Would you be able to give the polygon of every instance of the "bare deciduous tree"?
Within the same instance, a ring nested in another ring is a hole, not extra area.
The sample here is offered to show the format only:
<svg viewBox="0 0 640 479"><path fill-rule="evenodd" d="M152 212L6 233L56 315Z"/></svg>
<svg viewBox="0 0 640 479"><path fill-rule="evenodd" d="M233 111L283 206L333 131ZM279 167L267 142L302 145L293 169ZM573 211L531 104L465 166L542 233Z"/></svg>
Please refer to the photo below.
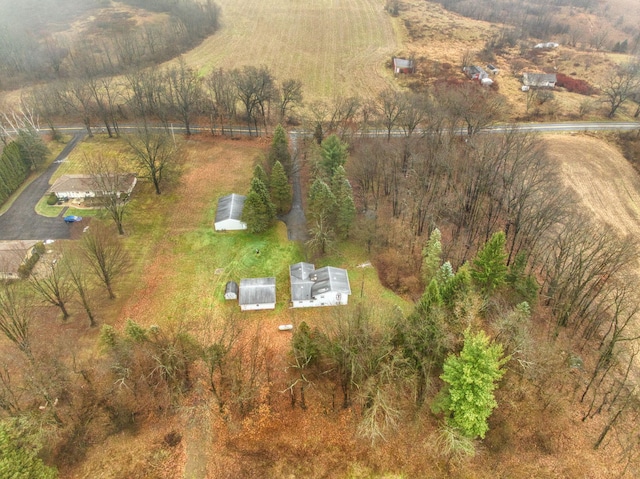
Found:
<svg viewBox="0 0 640 479"><path fill-rule="evenodd" d="M108 228L95 220L88 231L83 235L82 240L83 253L93 273L106 289L110 299L114 299L113 282L120 275L125 272L129 265L129 256L118 236Z"/></svg>

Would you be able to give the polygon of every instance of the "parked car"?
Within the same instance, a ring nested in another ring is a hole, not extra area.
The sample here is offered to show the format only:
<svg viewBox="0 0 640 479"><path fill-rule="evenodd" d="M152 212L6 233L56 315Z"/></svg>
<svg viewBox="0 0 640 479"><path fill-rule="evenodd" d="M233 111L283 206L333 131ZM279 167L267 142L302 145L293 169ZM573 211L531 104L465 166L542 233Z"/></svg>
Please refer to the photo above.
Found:
<svg viewBox="0 0 640 479"><path fill-rule="evenodd" d="M71 215L64 217L64 221L67 223L72 223L82 221L83 218L80 216Z"/></svg>

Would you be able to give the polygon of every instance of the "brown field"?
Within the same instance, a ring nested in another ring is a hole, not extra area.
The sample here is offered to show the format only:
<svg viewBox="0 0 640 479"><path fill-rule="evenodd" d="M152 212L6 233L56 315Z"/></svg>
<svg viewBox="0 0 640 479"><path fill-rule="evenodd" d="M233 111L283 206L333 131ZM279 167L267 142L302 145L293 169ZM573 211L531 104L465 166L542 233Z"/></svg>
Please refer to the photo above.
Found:
<svg viewBox="0 0 640 479"><path fill-rule="evenodd" d="M219 32L185 55L190 64L206 71L216 68L232 69L246 65L267 65L279 80L291 78L303 80L305 99L355 95L370 96L388 85L391 80L391 72L385 65L400 47L400 37L395 22L383 9L381 0L314 0L301 2L297 0L218 0L222 10L222 27Z"/></svg>
<svg viewBox="0 0 640 479"><path fill-rule="evenodd" d="M550 157L558 162L566 185L578 195L582 208L604 227L612 228L621 234L636 237L640 236L640 178L635 170L619 151L604 140L583 135L559 135L544 138Z"/></svg>

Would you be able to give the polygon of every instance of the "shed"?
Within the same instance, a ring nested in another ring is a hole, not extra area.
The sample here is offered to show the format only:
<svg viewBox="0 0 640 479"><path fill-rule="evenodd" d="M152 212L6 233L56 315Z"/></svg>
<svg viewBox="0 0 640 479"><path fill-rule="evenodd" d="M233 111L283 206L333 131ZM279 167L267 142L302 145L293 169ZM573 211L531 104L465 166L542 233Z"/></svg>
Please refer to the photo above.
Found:
<svg viewBox="0 0 640 479"><path fill-rule="evenodd" d="M233 281L228 281L225 288L225 292L224 296L226 300L237 300L238 298L238 293L239 289L237 283Z"/></svg>
<svg viewBox="0 0 640 479"><path fill-rule="evenodd" d="M533 73L525 72L524 71L522 80L524 86L527 86L531 88L554 88L556 84L557 80L556 74Z"/></svg>
<svg viewBox="0 0 640 479"><path fill-rule="evenodd" d="M393 66L394 74L408 74L415 73L415 64L414 60L410 59L406 59L395 57L393 59Z"/></svg>
<svg viewBox="0 0 640 479"><path fill-rule="evenodd" d="M463 70L470 79L477 80L481 81L482 80L489 77L489 75L485 70L478 66L468 66L463 68Z"/></svg>
<svg viewBox="0 0 640 479"><path fill-rule="evenodd" d="M131 194L131 193L137 182L136 176L130 173L98 177L91 175L83 174L63 175L57 179L49 190L50 193L54 193L57 198L88 198L106 196L115 194L118 197ZM113 191L103 191L102 188L108 186Z"/></svg>
<svg viewBox="0 0 640 479"><path fill-rule="evenodd" d="M243 209L246 198L245 196L234 193L221 197L218 201L214 226L216 231L235 230L243 230L247 228L246 223L241 221Z"/></svg>
<svg viewBox="0 0 640 479"><path fill-rule="evenodd" d="M302 262L290 266L291 297L292 307L296 308L326 306L344 305L348 304L348 297L351 293L350 285L347 271L343 269L329 266L317 269L311 264Z"/></svg>
<svg viewBox="0 0 640 479"><path fill-rule="evenodd" d="M242 311L255 310L275 309L276 297L276 284L275 277L268 277L266 278L253 278L241 279L239 287L239 303Z"/></svg>

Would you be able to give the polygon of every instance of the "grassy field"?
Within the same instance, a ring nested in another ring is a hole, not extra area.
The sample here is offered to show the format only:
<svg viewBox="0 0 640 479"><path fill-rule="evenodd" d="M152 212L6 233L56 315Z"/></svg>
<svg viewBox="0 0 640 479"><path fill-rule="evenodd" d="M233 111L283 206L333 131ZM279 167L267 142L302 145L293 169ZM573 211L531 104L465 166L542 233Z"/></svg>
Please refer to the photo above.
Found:
<svg viewBox="0 0 640 479"><path fill-rule="evenodd" d="M187 62L205 72L215 68L231 69L245 65L267 65L279 80L293 78L303 81L305 100L353 95L369 96L390 84L392 79L391 70L384 66L401 47L401 29L396 21L383 10L384 0L314 0L301 2L297 0L218 0L222 10L222 29L186 55Z"/></svg>

